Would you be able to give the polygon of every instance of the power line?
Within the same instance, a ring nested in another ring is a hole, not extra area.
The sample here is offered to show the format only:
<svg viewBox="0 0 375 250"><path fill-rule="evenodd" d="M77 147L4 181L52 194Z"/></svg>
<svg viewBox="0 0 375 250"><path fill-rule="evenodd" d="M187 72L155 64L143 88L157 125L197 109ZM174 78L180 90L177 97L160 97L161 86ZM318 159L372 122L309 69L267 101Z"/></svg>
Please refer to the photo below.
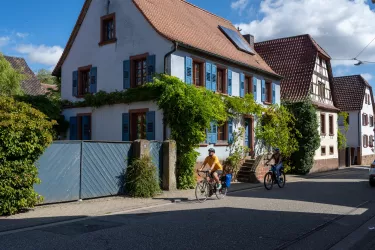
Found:
<svg viewBox="0 0 375 250"><path fill-rule="evenodd" d="M361 54L362 54L365 49L375 40L375 36L374 39L372 39L370 43L367 45L366 46L356 57L353 58L355 59Z"/></svg>

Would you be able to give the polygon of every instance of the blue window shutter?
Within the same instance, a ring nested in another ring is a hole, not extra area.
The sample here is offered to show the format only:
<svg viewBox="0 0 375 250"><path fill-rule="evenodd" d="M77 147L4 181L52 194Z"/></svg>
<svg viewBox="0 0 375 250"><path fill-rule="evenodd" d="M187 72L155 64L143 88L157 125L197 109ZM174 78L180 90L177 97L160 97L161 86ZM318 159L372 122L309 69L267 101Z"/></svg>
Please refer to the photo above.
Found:
<svg viewBox="0 0 375 250"><path fill-rule="evenodd" d="M217 88L217 66L213 64L212 65L212 72L211 70L212 75L211 90L215 92L216 92Z"/></svg>
<svg viewBox="0 0 375 250"><path fill-rule="evenodd" d="M240 75L240 97L244 97L245 95L245 76L242 72Z"/></svg>
<svg viewBox="0 0 375 250"><path fill-rule="evenodd" d="M212 90L212 79L211 68L211 66L212 68L211 63L206 63L206 89L211 90Z"/></svg>
<svg viewBox="0 0 375 250"><path fill-rule="evenodd" d="M123 61L123 89L129 89L130 87L130 60L127 60Z"/></svg>
<svg viewBox="0 0 375 250"><path fill-rule="evenodd" d="M209 132L207 134L208 143L210 144L214 144L217 143L217 126L215 122L211 122L210 125Z"/></svg>
<svg viewBox="0 0 375 250"><path fill-rule="evenodd" d="M272 83L272 103L275 104L276 102L276 89L275 91L276 86L275 83Z"/></svg>
<svg viewBox="0 0 375 250"><path fill-rule="evenodd" d="M156 59L155 55L151 55L147 57L147 81L149 82L153 82L153 78L155 73L155 69Z"/></svg>
<svg viewBox="0 0 375 250"><path fill-rule="evenodd" d="M90 93L94 94L95 93L97 92L97 67L92 67L90 71Z"/></svg>
<svg viewBox="0 0 375 250"><path fill-rule="evenodd" d="M228 122L228 142L231 143L232 143L233 139L233 122L234 121L230 120Z"/></svg>
<svg viewBox="0 0 375 250"><path fill-rule="evenodd" d="M265 94L266 90L265 85L265 80L262 79L261 82L262 89L261 90L262 95L261 100L263 103L266 99L266 92Z"/></svg>
<svg viewBox="0 0 375 250"><path fill-rule="evenodd" d="M192 66L193 68L193 63L192 58L188 57L186 57L185 60L185 81L186 83L191 85L192 83L192 75L193 71Z"/></svg>
<svg viewBox="0 0 375 250"><path fill-rule="evenodd" d="M69 127L70 139L71 140L77 140L77 117L70 117Z"/></svg>
<svg viewBox="0 0 375 250"><path fill-rule="evenodd" d="M72 75L72 95L74 96L78 96L78 71L74 71Z"/></svg>
<svg viewBox="0 0 375 250"><path fill-rule="evenodd" d="M249 119L245 119L245 146L248 147L249 147L249 123L250 123Z"/></svg>
<svg viewBox="0 0 375 250"><path fill-rule="evenodd" d="M228 71L228 95L230 95L231 97L232 93L232 71L228 69L227 73Z"/></svg>
<svg viewBox="0 0 375 250"><path fill-rule="evenodd" d="M129 113L123 113L122 116L122 141L130 141L130 124Z"/></svg>
<svg viewBox="0 0 375 250"><path fill-rule="evenodd" d="M257 79L254 75L253 80L253 90L254 100L257 101Z"/></svg>
<svg viewBox="0 0 375 250"><path fill-rule="evenodd" d="M155 140L155 111L151 111L146 113L146 124L147 128L146 139L149 140Z"/></svg>
<svg viewBox="0 0 375 250"><path fill-rule="evenodd" d="M91 140L91 116L83 116L82 119L82 139L85 140Z"/></svg>

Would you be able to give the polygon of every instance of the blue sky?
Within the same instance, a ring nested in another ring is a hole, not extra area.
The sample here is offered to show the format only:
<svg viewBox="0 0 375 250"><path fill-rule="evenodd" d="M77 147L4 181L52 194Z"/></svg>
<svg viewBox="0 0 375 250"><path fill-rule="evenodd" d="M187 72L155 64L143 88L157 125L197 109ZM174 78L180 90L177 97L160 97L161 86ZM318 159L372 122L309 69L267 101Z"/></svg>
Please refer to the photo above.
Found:
<svg viewBox="0 0 375 250"><path fill-rule="evenodd" d="M232 21L235 25L242 28L244 33L252 33L257 41L306 33L311 34L326 51L334 58L353 58L367 44L375 37L375 15L374 11L375 5L368 0L260 0L186 0L207 10ZM20 56L25 58L32 69L36 71L42 68L53 69L63 50L70 35L83 4L84 0L67 0L61 1L37 0L38 5L33 1L25 0L2 1L2 12L0 16L0 51L7 55ZM375 87L375 65L368 64L360 66L353 66L354 61L332 61L334 65L334 75L363 74ZM375 61L375 41L359 58L363 60Z"/></svg>

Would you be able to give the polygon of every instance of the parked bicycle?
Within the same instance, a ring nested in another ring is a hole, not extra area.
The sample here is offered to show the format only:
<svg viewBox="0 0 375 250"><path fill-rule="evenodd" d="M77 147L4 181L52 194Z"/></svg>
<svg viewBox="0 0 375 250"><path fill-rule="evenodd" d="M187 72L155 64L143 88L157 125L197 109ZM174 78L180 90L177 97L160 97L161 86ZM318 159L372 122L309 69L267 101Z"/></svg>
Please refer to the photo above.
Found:
<svg viewBox="0 0 375 250"><path fill-rule="evenodd" d="M280 169L280 174L279 178L277 178L276 171L277 171L275 165L271 165L271 167L264 177L264 185L267 190L271 190L272 189L274 184L277 183L279 187L279 188L283 188L285 186L286 180L285 174L283 168Z"/></svg>
<svg viewBox="0 0 375 250"><path fill-rule="evenodd" d="M207 198L212 196L214 194L216 195L217 199L222 199L226 196L228 189L230 185L230 178L229 181L229 186L228 183L228 179L226 175L222 176L219 177L221 181L222 186L220 190L217 190L216 185L214 179L210 177L209 171L198 171L199 176L203 177L202 181L198 181L195 189L195 193L196 197L199 202L203 202L207 200ZM203 173L206 175L202 176L199 173ZM207 181L209 177L210 181Z"/></svg>

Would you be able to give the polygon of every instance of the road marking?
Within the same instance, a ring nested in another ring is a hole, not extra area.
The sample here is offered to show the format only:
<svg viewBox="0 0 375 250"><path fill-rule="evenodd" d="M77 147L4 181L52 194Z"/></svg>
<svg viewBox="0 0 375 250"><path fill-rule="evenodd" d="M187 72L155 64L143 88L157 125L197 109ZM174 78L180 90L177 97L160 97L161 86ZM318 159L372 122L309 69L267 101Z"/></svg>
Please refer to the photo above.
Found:
<svg viewBox="0 0 375 250"><path fill-rule="evenodd" d="M17 233L35 230L54 226L69 224L71 223L83 221L100 217L108 215L126 214L128 213L149 209L155 208L162 207L174 204L175 203L164 203L162 204L161 204L149 206L138 208L109 213L92 215L82 218L75 219L58 222L45 224L43 225L34 226L18 229L11 230L2 232L0 232L0 236L3 236Z"/></svg>

